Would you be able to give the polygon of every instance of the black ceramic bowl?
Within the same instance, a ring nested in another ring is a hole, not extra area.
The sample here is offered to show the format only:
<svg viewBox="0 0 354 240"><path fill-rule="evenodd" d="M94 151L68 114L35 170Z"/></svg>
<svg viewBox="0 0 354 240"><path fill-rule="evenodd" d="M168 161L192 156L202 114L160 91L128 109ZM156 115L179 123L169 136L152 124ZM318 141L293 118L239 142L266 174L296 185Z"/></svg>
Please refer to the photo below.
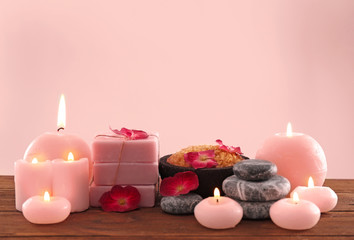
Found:
<svg viewBox="0 0 354 240"><path fill-rule="evenodd" d="M199 181L199 186L194 192L200 195L204 198L211 196L213 196L215 187L217 187L220 191L221 195L224 195L224 192L222 190L222 184L225 178L229 177L229 176L233 175L233 166L222 168L206 168L196 169L192 168L173 165L167 162L167 159L172 155L167 155L159 159L159 172L162 179L173 176L179 172L191 171L196 173L198 177ZM245 159L249 159L246 156L241 156Z"/></svg>

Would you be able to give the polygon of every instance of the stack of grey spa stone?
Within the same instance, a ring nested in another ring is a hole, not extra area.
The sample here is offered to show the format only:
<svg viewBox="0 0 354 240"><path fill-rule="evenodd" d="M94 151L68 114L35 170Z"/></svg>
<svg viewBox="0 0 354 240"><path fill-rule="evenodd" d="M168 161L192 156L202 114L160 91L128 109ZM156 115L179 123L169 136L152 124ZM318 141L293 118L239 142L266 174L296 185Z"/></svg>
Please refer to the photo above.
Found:
<svg viewBox="0 0 354 240"><path fill-rule="evenodd" d="M290 182L284 177L277 175L277 168L275 164L265 160L249 159L237 163L233 167L234 175L225 179L223 183L223 190L227 196L232 198L238 202L243 208L243 217L247 219L264 219L269 218L269 210L272 204L278 200L285 197L290 192Z"/></svg>

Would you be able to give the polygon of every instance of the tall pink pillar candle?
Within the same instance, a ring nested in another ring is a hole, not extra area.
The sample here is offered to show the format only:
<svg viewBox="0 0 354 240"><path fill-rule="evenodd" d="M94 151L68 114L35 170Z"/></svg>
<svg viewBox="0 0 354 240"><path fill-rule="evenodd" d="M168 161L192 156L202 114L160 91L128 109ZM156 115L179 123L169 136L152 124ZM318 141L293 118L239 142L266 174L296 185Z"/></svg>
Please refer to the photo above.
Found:
<svg viewBox="0 0 354 240"><path fill-rule="evenodd" d="M270 161L276 164L278 169L278 174L287 178L291 184L291 192L295 187L306 185L309 176L312 176L315 181L318 185L322 186L325 180L327 169L326 157L323 150L317 141L311 137L302 133L293 133L289 130L288 133L280 133L270 137L271 138L266 139L261 148L256 153L256 159L261 159Z"/></svg>
<svg viewBox="0 0 354 240"><path fill-rule="evenodd" d="M69 161L61 159L56 159L52 161L53 167L53 195L58 196L65 197L71 204L71 212L80 212L88 209L89 205L89 184L87 180L89 173L88 159L86 158L77 160Z"/></svg>
<svg viewBox="0 0 354 240"><path fill-rule="evenodd" d="M14 179L15 183L15 189L16 209L22 212L22 206L25 201L29 198L36 195L44 195L45 191L49 191L49 193L52 193L52 166L50 161L37 162L34 158L34 163L23 160L19 160L15 162L15 175Z"/></svg>
<svg viewBox="0 0 354 240"><path fill-rule="evenodd" d="M327 212L331 210L336 206L338 199L338 197L334 191L330 188L328 187L316 186L315 187L311 177L310 177L308 187L304 186L299 186L294 189L290 196L292 197L294 193L294 192L298 193L300 199L302 199L307 200L312 202L318 206L321 212Z"/></svg>
<svg viewBox="0 0 354 240"><path fill-rule="evenodd" d="M76 159L87 158L89 163L90 169L90 178L91 180L92 172L91 151L89 145L80 137L76 135L67 133L63 130L55 132L48 132L44 133L33 140L28 147L24 155L24 160L30 161L33 157L37 158L39 162L47 160L62 159L66 159L69 153L72 152Z"/></svg>
<svg viewBox="0 0 354 240"><path fill-rule="evenodd" d="M309 229L315 226L318 222L320 218L320 209L313 203L309 201L305 200L298 199L298 195L292 199L290 198L285 198L278 201L273 204L270 209L270 217L273 222L279 227L291 230L304 230Z"/></svg>
<svg viewBox="0 0 354 240"><path fill-rule="evenodd" d="M31 161L33 157L37 158L39 162L47 160L60 159L65 159L71 151L77 159L86 158L88 159L90 170L90 174L88 180L90 181L92 177L92 170L91 153L89 145L80 137L76 135L70 134L64 131L66 124L66 108L64 95L61 95L58 113L57 132L48 132L44 133L33 140L25 151L24 158L27 161Z"/></svg>
<svg viewBox="0 0 354 240"><path fill-rule="evenodd" d="M70 202L66 199L62 197L50 197L48 193L43 196L34 196L25 201L23 205L23 214L26 219L30 222L36 224L52 224L61 222L65 220L69 216L71 207Z"/></svg>
<svg viewBox="0 0 354 240"><path fill-rule="evenodd" d="M199 223L205 227L213 229L223 229L234 228L241 220L243 216L243 210L241 206L235 201L230 198L226 197L220 197L219 192L215 190L218 194L214 193L214 197L209 197L203 200L195 206L194 213L195 217Z"/></svg>

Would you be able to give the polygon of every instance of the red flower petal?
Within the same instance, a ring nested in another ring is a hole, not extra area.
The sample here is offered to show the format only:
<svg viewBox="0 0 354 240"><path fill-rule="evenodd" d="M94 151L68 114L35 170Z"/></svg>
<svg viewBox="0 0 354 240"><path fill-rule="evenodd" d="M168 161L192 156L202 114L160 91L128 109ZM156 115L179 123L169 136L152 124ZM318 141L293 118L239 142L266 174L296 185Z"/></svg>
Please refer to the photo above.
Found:
<svg viewBox="0 0 354 240"><path fill-rule="evenodd" d="M122 186L117 185L112 187L111 191L105 193L101 196L100 201L103 210L106 211L111 211L124 212L133 210L137 208L140 201L140 194L136 188L131 186L122 187Z"/></svg>
<svg viewBox="0 0 354 240"><path fill-rule="evenodd" d="M145 132L141 130L132 130L133 133L131 139L133 140L140 139L144 139L148 138L149 135Z"/></svg>
<svg viewBox="0 0 354 240"><path fill-rule="evenodd" d="M174 177L181 179L181 181L185 183L185 184L190 190L194 190L198 188L199 184L199 180L197 174L191 171L187 171L185 172L180 172L175 174Z"/></svg>
<svg viewBox="0 0 354 240"><path fill-rule="evenodd" d="M177 196L181 194L186 194L193 190L197 189L199 185L199 182L198 177L194 172L188 171L186 172L177 173L172 177L164 178L161 183L160 188L160 192L162 196Z"/></svg>
<svg viewBox="0 0 354 240"><path fill-rule="evenodd" d="M114 132L115 134L123 136L130 140L143 139L149 138L147 137L149 136L145 131L139 130L133 130L125 128L120 129L122 130L112 129L110 126L110 130Z"/></svg>
<svg viewBox="0 0 354 240"><path fill-rule="evenodd" d="M230 153L235 153L240 155L243 154L241 151L240 147L227 146L223 144L223 142L219 139L217 139L216 142L220 145L219 148L224 151L226 151Z"/></svg>
<svg viewBox="0 0 354 240"><path fill-rule="evenodd" d="M110 191L106 192L101 196L101 197L99 201L103 210L109 212L114 211L115 205L116 205L116 201L115 200L111 198L110 193Z"/></svg>

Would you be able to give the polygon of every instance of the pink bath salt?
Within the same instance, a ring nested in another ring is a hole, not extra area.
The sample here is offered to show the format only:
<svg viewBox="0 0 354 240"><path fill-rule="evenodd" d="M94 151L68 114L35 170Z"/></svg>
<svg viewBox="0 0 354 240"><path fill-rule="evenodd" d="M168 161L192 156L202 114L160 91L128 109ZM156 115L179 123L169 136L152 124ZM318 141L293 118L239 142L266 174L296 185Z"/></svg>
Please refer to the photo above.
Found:
<svg viewBox="0 0 354 240"><path fill-rule="evenodd" d="M154 163L120 163L119 168L118 167L118 163L95 163L93 168L94 176L94 181L96 185L110 185L125 184L129 185L136 184L156 184L158 180L158 163L156 162Z"/></svg>
<svg viewBox="0 0 354 240"><path fill-rule="evenodd" d="M150 135L147 139L126 140L123 138L112 137L102 136L96 137L92 145L93 161L99 163L116 163L119 161L122 163L133 163L137 162L144 163L151 163L158 162L159 142L157 135Z"/></svg>
<svg viewBox="0 0 354 240"><path fill-rule="evenodd" d="M153 207L155 204L156 185L131 185L134 187L138 190L141 196L139 207ZM100 207L99 199L101 198L102 194L111 190L112 186L98 186L93 183L90 187L90 206L93 207Z"/></svg>

